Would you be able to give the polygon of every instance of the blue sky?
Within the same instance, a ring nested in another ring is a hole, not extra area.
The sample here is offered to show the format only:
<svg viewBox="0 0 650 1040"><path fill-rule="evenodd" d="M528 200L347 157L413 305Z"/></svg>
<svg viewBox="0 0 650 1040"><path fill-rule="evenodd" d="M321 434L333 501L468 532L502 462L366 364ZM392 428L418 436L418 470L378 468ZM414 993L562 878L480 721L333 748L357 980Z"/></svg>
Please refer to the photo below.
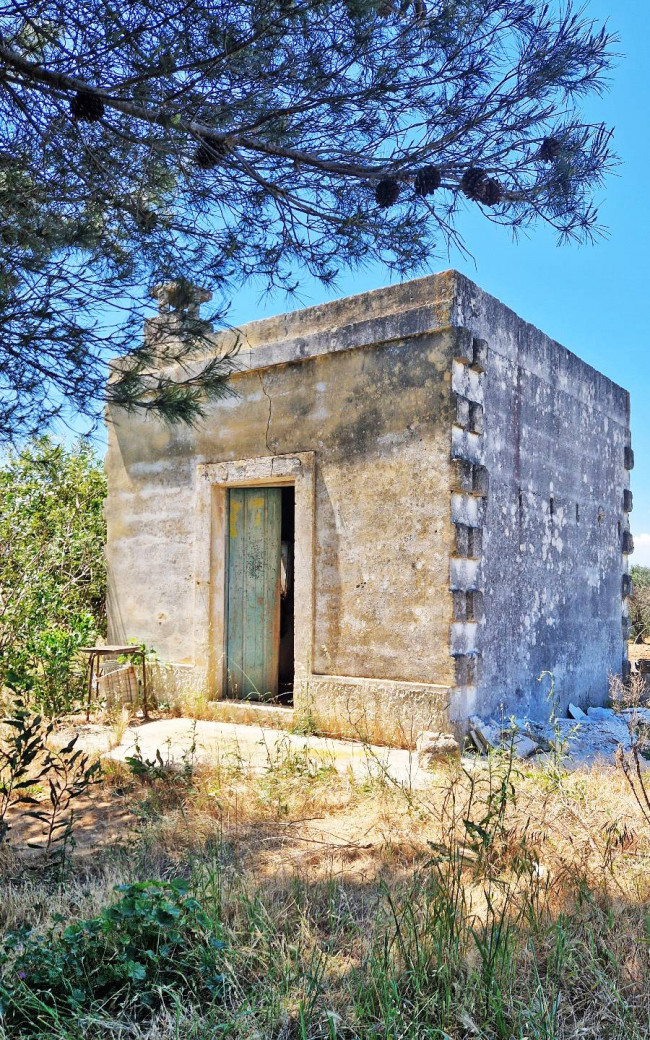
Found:
<svg viewBox="0 0 650 1040"><path fill-rule="evenodd" d="M648 88L648 53L650 49L650 5L644 0L590 0L585 12L607 23L620 37L621 60L612 75L610 91L603 97L590 100L587 112L594 121L604 121L615 127L614 144L622 163L602 192L601 221L609 228L609 237L592 246L557 246L555 236L542 226L514 244L507 230L492 225L469 203L459 226L475 260L467 262L459 253L432 258L430 271L456 267L520 314L631 392L632 431L636 462L632 477L635 504L631 522L637 549L631 561L650 566L650 388L648 286L650 271L650 92ZM386 269L378 265L341 277L335 291L327 291L313 281L306 280L301 287L300 303L289 302L280 294L262 299L253 287L236 294L228 318L234 324L388 284Z"/></svg>
<svg viewBox="0 0 650 1040"><path fill-rule="evenodd" d="M474 260L443 251L431 259L430 272L455 267L530 321L631 392L632 434L636 465L631 477L635 508L631 518L636 550L631 562L650 566L650 378L648 316L650 265L650 92L647 85L650 44L650 4L645 0L588 0L584 13L604 22L619 36L621 57L611 76L610 90L601 98L591 99L584 110L586 117L615 127L614 146L622 162L602 191L601 222L608 227L608 237L591 246L557 246L555 234L541 226L515 243L506 229L490 224L473 204L468 202L458 224ZM383 266L375 265L361 272L342 273L336 288L328 291L308 277L301 283L299 299L288 300L282 293L263 297L254 285L235 294L227 320L236 325L291 309L385 286L391 279Z"/></svg>

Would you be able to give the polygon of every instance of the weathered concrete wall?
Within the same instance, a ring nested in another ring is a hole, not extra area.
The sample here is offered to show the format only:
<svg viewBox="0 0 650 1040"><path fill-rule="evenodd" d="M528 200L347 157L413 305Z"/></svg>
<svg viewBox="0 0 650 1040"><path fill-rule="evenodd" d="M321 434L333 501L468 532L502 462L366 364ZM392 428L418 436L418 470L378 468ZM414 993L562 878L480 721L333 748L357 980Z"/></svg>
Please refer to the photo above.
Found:
<svg viewBox="0 0 650 1040"><path fill-rule="evenodd" d="M322 732L332 736L353 736L374 743L413 748L416 744L418 734L425 730L447 731L449 727L450 678L448 685L418 683L340 676L314 675L299 685L296 698L297 706L294 715L299 723L303 720Z"/></svg>
<svg viewBox="0 0 650 1040"><path fill-rule="evenodd" d="M267 370L262 375L271 413L267 444L274 453L316 450L316 556L314 570L315 607L313 668L317 674L432 682L450 681L447 641L449 618L447 562L451 532L447 494L449 466L448 435L451 413L448 346L441 336L424 337L398 343L353 350Z"/></svg>
<svg viewBox="0 0 650 1040"><path fill-rule="evenodd" d="M482 520L482 553L475 584L483 593L483 616L479 638L482 659L476 693L478 710L532 715L548 715L547 693L551 680L537 681L543 671L552 672L561 709L571 700L578 704L600 704L607 698L609 673L620 674L625 647L622 626L622 573L628 569L623 551L629 501L623 490L629 488L625 449L629 444L629 395L616 385L462 277L458 275L454 320L489 343L483 382L484 429L482 459L489 476L489 491ZM461 716L473 707L461 701L455 708Z"/></svg>
<svg viewBox="0 0 650 1040"><path fill-rule="evenodd" d="M111 415L107 464L110 491L107 504L111 639L141 639L165 660L205 667L195 646L196 477L198 465L315 452L315 554L312 563L314 598L311 674L299 678L295 705L328 732L359 733L398 742L397 732L409 733L444 720L455 667L448 651L451 610L448 563L454 537L449 508L450 434L454 404L450 386L455 337L453 330L430 332L444 318L449 282L443 278L420 306L403 312L384 299L384 315L372 299L360 310L347 304L347 317L358 319L340 329L321 322L322 307L306 312L299 323L293 315L243 330L254 349L242 355L246 369L232 379L238 397L214 403L197 431ZM366 681L367 709L359 714L359 685L346 682L349 677ZM343 306L331 305L344 321Z"/></svg>

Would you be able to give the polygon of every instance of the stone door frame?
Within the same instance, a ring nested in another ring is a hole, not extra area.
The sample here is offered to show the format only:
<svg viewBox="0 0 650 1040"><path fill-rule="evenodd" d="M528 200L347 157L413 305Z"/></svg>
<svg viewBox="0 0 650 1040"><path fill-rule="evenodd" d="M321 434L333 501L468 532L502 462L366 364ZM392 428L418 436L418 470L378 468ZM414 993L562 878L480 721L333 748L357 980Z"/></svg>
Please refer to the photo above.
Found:
<svg viewBox="0 0 650 1040"><path fill-rule="evenodd" d="M227 491L229 487L294 486L295 492L294 592L296 608L294 612L294 688L311 675L313 652L315 527L315 452L301 452L296 454L267 456L221 463L201 463L197 466L194 583L194 665L205 673L209 699L222 699L225 691L226 627L226 551Z"/></svg>

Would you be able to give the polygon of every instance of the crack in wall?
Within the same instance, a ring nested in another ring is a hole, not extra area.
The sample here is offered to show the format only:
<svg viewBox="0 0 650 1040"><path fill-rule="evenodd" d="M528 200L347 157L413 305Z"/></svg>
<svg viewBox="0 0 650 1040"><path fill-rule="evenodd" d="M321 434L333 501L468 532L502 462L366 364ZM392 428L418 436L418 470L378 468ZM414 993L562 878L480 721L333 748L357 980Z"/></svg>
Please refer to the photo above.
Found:
<svg viewBox="0 0 650 1040"><path fill-rule="evenodd" d="M269 435L272 418L272 398L267 391L265 387L261 371L258 372L262 392L267 399L269 404L269 409L265 433L265 441L267 450L274 455L278 453L271 447L269 441Z"/></svg>

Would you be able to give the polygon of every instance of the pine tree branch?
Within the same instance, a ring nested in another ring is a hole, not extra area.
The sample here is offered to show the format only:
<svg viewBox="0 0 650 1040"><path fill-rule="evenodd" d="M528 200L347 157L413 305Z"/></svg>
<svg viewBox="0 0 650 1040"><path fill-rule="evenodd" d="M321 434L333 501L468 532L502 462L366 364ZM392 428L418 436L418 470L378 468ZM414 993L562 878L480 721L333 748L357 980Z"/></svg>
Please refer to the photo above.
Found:
<svg viewBox="0 0 650 1040"><path fill-rule="evenodd" d="M276 145L247 134L241 134L236 131L220 132L202 121L184 119L179 113L170 113L168 108L151 109L114 96L106 90L92 86L83 79L52 71L24 58L2 41L0 45L0 62L21 73L20 83L28 88L31 81L39 82L60 92L88 91L100 98L106 107L143 122L177 132L184 132L200 139L207 136L228 147L240 147L250 151L283 158L333 174L371 180L389 176L393 169L391 164L378 166L332 162L300 149Z"/></svg>

